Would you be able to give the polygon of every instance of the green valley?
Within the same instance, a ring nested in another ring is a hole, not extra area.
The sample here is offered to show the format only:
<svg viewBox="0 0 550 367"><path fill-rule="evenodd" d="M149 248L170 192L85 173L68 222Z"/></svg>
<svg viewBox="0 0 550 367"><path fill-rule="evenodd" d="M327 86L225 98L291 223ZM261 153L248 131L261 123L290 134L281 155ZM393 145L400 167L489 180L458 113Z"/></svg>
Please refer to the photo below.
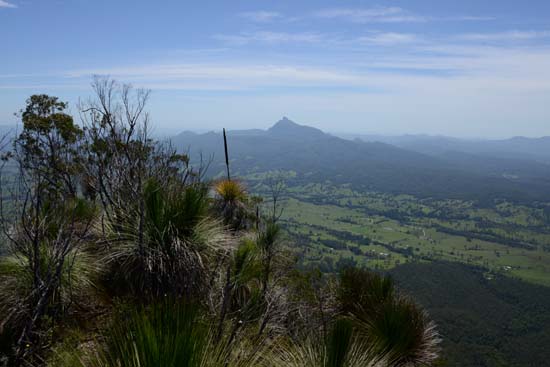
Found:
<svg viewBox="0 0 550 367"><path fill-rule="evenodd" d="M440 260L454 261L488 268L486 276L490 278L492 273L500 273L538 284L550 285L550 232L543 204L538 207L530 207L500 200L491 207L477 207L473 201L421 199L408 195L394 195L385 193L353 191L348 185L319 184L293 185L292 174L286 174L288 186L282 219L290 235L304 247L297 249L304 264L319 266L326 271L334 271L340 265L354 263L376 269L386 269L408 262ZM260 194L267 195L268 188L262 184L262 175L252 175L248 178L252 189Z"/></svg>

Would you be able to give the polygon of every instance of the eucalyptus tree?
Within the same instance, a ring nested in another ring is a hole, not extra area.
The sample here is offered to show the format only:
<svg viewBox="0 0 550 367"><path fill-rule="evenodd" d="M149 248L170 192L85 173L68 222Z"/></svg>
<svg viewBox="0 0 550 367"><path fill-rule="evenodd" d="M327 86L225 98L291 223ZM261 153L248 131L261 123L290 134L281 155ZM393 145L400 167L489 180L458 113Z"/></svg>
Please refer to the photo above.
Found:
<svg viewBox="0 0 550 367"><path fill-rule="evenodd" d="M83 132L70 115L66 113L67 104L47 95L33 95L27 101L26 108L19 113L24 127L14 141L13 151L4 156L6 160L16 164L18 175L1 181L4 189L0 197L1 221L3 233L9 244L10 255L0 261L0 286L4 296L0 302L0 313L3 325L8 325L13 334L13 344L12 364L17 365L37 354L46 346L51 335L48 331L51 323L63 316L68 305L75 300L71 295L74 283L79 277L72 277L74 267L82 265L77 258L78 253L87 241L95 214L94 205L79 196L79 176L82 161L79 151Z"/></svg>

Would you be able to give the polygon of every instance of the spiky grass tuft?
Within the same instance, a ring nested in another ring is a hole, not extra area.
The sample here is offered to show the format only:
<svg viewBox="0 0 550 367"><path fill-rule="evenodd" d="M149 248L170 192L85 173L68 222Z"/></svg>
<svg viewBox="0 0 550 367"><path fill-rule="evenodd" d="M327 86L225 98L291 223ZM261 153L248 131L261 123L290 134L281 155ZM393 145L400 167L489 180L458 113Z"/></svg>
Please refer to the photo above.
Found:
<svg viewBox="0 0 550 367"><path fill-rule="evenodd" d="M390 278L363 269L349 268L343 270L340 276L340 284L337 297L340 304L342 314L350 318L356 326L357 332L374 351L378 361L390 366L415 366L428 365L436 359L438 355L440 341L433 322L429 320L428 315L411 300L396 291Z"/></svg>
<svg viewBox="0 0 550 367"><path fill-rule="evenodd" d="M107 233L109 246L105 259L112 269L109 281L114 287L115 292L129 293L141 297L156 297L168 294L175 296L204 296L209 262L214 255L226 249L232 241L220 222L208 216L208 187L200 184L186 186L176 185L163 188L158 181L150 180L145 187L143 195L143 215L136 211L136 207L121 208L116 219L100 228Z"/></svg>
<svg viewBox="0 0 550 367"><path fill-rule="evenodd" d="M46 305L47 314L57 317L56 323L60 321L66 325L83 319L82 315L90 304L89 299L96 294L98 290L97 286L99 277L104 269L97 256L85 249L73 249L68 254L64 263L58 285ZM13 352L12 347L31 314L31 307L33 303L33 274L27 258L18 253L0 259L0 317L0 352L9 355ZM41 245L40 266L44 272L48 269L53 253L51 248ZM54 320L49 316L41 325L41 333L46 333ZM80 307L81 313L73 313L75 307Z"/></svg>
<svg viewBox="0 0 550 367"><path fill-rule="evenodd" d="M240 182L236 180L221 180L215 184L214 188L217 195L223 200L227 202L232 202L241 201L245 200L247 196L246 191L244 185Z"/></svg>
<svg viewBox="0 0 550 367"><path fill-rule="evenodd" d="M60 350L49 365L59 367L222 367L247 367L260 366L264 348L263 343L254 343L244 340L229 349L226 343L214 340L210 325L203 317L199 306L167 298L163 301L148 306L122 311L114 321L112 326L103 337L97 340L94 348L75 349L70 347Z"/></svg>

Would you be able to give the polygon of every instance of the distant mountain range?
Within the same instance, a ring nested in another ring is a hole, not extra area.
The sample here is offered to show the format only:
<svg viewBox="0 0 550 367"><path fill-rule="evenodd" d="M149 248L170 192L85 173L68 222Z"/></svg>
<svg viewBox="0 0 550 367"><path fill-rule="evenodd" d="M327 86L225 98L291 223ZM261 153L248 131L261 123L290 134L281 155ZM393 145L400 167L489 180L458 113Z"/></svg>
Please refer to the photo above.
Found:
<svg viewBox="0 0 550 367"><path fill-rule="evenodd" d="M547 136L538 138L516 137L499 140L477 139L462 139L444 136L416 135L386 136L382 135L338 134L338 136L348 139L359 139L368 142L382 142L406 149L432 155L439 155L460 152L500 158L513 158L536 159L550 161L550 137Z"/></svg>
<svg viewBox="0 0 550 367"><path fill-rule="evenodd" d="M240 175L279 169L296 171L296 183L330 181L337 184L349 184L359 190L371 190L394 193L406 193L424 197L488 200L499 198L522 201L545 200L550 199L550 165L546 163L550 156L550 148L543 145L548 138L535 139L523 138L487 142L471 141L442 137L411 136L395 137L383 142L363 137L350 140L328 134L316 128L297 124L285 117L266 130L235 130L227 132L232 172ZM212 175L222 172L224 159L222 134L213 132L202 134L184 132L172 138L173 144L183 151L190 151L192 158L200 153L213 159L209 170Z"/></svg>

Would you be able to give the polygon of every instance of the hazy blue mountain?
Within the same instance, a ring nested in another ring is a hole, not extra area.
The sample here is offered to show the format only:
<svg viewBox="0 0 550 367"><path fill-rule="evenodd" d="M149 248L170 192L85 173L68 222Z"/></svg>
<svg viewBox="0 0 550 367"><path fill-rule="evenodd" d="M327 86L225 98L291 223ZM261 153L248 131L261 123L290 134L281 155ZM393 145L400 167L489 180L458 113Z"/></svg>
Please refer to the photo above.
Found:
<svg viewBox="0 0 550 367"><path fill-rule="evenodd" d="M298 124L290 120L286 117L284 117L267 130L267 132L270 136L275 137L290 139L305 139L309 140L322 139L327 136L320 130L316 128L311 127Z"/></svg>
<svg viewBox="0 0 550 367"><path fill-rule="evenodd" d="M237 135L244 136L248 136L263 135L267 134L267 131L259 129L249 129L247 130L230 130L229 133L234 136Z"/></svg>
<svg viewBox="0 0 550 367"><path fill-rule="evenodd" d="M482 157L475 154L449 151L439 154L429 154L381 142L368 142L360 140L349 140L324 133L318 129L297 124L287 118L283 118L267 130L231 131L227 133L232 172L240 175L277 169L297 171L297 182L323 182L327 180L340 184L346 183L362 190L366 189L394 193L407 193L424 197L464 198L486 200L499 197L522 200L539 200L550 196L550 167L542 163L521 158L509 159L494 157ZM218 132L199 134L184 132L171 139L176 147L195 156L202 152L203 157L213 157L210 167L211 175L223 171L224 158L222 133Z"/></svg>
<svg viewBox="0 0 550 367"><path fill-rule="evenodd" d="M390 144L406 149L432 155L438 155L450 152L461 152L486 156L505 158L537 159L541 160L550 161L550 137L531 138L523 137L515 137L508 139L497 140L479 139L462 139L443 136L417 135L386 136L382 135L368 135L340 134L340 136L349 139L360 139L367 142L382 142Z"/></svg>
<svg viewBox="0 0 550 367"><path fill-rule="evenodd" d="M21 127L19 125L9 124L1 124L0 122L0 136L4 136L6 134L13 135L19 130L21 130Z"/></svg>

